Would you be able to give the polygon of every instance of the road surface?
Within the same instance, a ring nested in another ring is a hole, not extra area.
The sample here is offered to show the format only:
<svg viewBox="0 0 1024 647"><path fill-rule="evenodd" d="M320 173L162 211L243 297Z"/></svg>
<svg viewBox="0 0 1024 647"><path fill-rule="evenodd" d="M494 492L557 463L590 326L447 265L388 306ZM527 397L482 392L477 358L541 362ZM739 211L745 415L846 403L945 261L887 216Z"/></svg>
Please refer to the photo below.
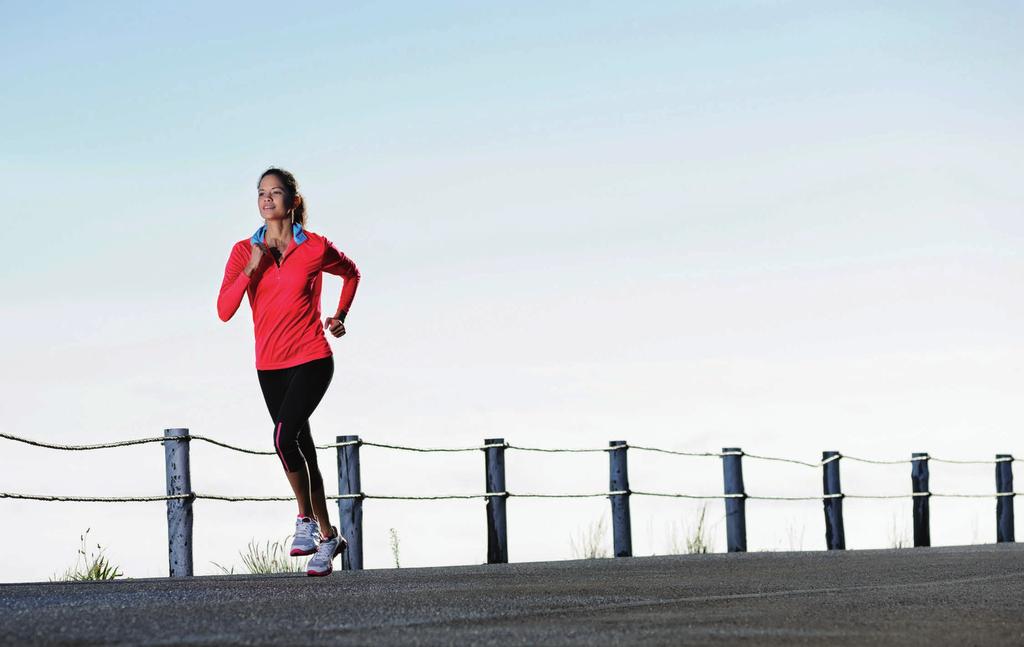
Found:
<svg viewBox="0 0 1024 647"><path fill-rule="evenodd" d="M719 554L346 572L337 571L324 579L301 575L225 576L76 583L0 584L0 644L281 645L369 644L428 645L444 644L563 645L639 644L860 645L1024 645L1024 547L1006 545L827 552Z"/></svg>

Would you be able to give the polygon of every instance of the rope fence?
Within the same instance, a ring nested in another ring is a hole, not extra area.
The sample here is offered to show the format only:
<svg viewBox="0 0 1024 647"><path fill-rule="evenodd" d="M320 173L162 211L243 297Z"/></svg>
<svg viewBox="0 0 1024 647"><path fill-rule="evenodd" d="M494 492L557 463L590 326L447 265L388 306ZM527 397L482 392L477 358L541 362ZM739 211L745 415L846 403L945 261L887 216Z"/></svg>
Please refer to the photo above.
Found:
<svg viewBox="0 0 1024 647"><path fill-rule="evenodd" d="M870 459L839 453L816 462L754 454L740 450L716 452L693 452L627 444L611 447L585 448L545 448L520 446L502 442L466 447L418 447L379 443L361 440L353 440L319 445L315 445L316 449L332 449L349 446L363 446L421 453L443 453L479 451L491 448L502 448L520 451L555 453L583 453L606 452L622 449L651 452L690 457L710 457L743 456L750 459L789 463L818 468L840 458L864 463L885 465L906 464L924 460L954 464L994 464L1014 461L1012 456L1001 456L994 459L970 460L949 459L933 456L916 456L906 459L882 460ZM47 443L0 432L0 438L45 448L76 451L123 447L148 443L163 443L167 437L152 437L96 444L78 445ZM179 440L198 440L238 452L257 455L274 455L275 451L239 447L198 434L188 434Z"/></svg>
<svg viewBox="0 0 1024 647"><path fill-rule="evenodd" d="M593 493L529 493L493 492L474 494L427 495L380 495L368 494L324 495L327 500L355 499L370 500L458 500L477 499L499 496L510 498L547 498L554 499L593 498L626 495L644 496L701 500L713 500L727 498L741 498L749 500L788 501L812 501L837 498L852 499L899 499L925 496L939 498L989 498L1022 495L1022 492L1007 492L964 494L953 493L919 492L900 494L862 495L842 493L812 496L780 496L744 494L690 494L631 490ZM122 497L98 497L59 495L47 495L0 492L0 498L47 501L88 502L147 502L186 499L203 499L236 502L261 502L294 501L294 496L238 496L207 494L194 492L190 495L140 496Z"/></svg>
<svg viewBox="0 0 1024 647"><path fill-rule="evenodd" d="M365 441L356 436L337 436L337 442L314 447L338 452L339 494L325 497L338 502L341 533L349 539L349 548L343 555L344 569L362 569L362 507L365 500L439 501L484 499L487 503L488 563L508 562L505 504L509 498L560 499L608 498L612 506L612 532L615 557L632 556L629 498L635 496L698 500L722 499L726 507L727 547L729 552L746 551L745 501L750 500L777 501L823 501L827 545L829 550L846 549L841 502L845 499L883 500L912 499L915 546L930 546L929 505L930 498L996 498L997 542L1014 542L1013 498L1019 494L1012 487L1012 455L1002 453L989 460L970 460L935 457L922 452L905 459L880 460L847 455L834 451L823 452L820 462L748 453L739 448L725 448L720 452L695 452L629 444L625 441L611 441L608 447L559 448L529 447L507 443L504 439L487 439L480 445L468 447L418 447ZM164 436L82 445L49 443L0 432L0 438L42 448L69 451L87 451L158 443L164 444L167 491L164 496L79 496L0 492L0 498L41 501L122 503L164 501L167 506L170 576L192 576L192 503L197 500L232 502L294 501L294 496L233 496L196 492L191 489L189 447L192 440L251 455L275 455L275 451L244 448L178 428L165 430ZM420 453L485 452L485 489L484 493L411 495L366 493L361 490L359 452L361 447ZM505 486L505 451L556 453L609 453L609 491L582 493L530 493L509 491ZM631 490L628 484L627 450L685 457L722 459L724 487L722 493L704 494ZM750 494L743 485L742 459L780 463L823 470L822 494L802 496ZM839 470L842 460L866 464L911 466L911 493L859 494L841 492ZM995 465L996 493L943 493L929 491L929 466L931 462L962 465Z"/></svg>

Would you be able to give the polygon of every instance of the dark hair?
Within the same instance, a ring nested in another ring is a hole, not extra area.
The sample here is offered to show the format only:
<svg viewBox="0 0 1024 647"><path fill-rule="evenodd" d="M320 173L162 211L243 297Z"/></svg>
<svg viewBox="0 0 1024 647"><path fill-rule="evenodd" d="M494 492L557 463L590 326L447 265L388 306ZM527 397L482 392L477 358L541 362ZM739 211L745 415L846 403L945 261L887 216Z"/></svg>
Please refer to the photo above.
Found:
<svg viewBox="0 0 1024 647"><path fill-rule="evenodd" d="M297 195L300 199L299 204L295 207L293 217L295 222L305 227L306 221L306 207L304 197L299 193L297 182L293 174L285 170L274 167L270 167L260 175L258 185L266 175L274 175L283 183L286 193L286 201L290 202Z"/></svg>

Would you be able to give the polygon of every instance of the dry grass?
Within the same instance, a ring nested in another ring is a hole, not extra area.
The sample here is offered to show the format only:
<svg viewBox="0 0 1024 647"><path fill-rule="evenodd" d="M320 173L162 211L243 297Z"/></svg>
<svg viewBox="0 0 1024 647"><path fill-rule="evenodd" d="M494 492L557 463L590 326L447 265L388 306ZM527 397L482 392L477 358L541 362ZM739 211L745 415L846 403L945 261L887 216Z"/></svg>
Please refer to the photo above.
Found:
<svg viewBox="0 0 1024 647"><path fill-rule="evenodd" d="M711 552L711 542L708 535L706 520L706 504L701 509L697 521L694 525L685 524L681 527L673 524L669 533L668 542L668 554L703 554Z"/></svg>
<svg viewBox="0 0 1024 647"><path fill-rule="evenodd" d="M84 534L80 535L81 545L77 552L76 562L74 566L66 569L64 573L50 578L50 581L76 581L99 580L111 580L124 575L116 565L110 563L107 557L103 555L103 549L100 544L96 544L97 553L90 553L87 548L87 538L90 531L88 527Z"/></svg>
<svg viewBox="0 0 1024 647"><path fill-rule="evenodd" d="M291 557L288 552L292 535L288 535L280 542L272 542L268 541L262 546L254 540L250 540L246 552L239 551L245 571L250 574L268 574L305 572L309 556ZM210 562L225 574L235 574L235 566L227 568L215 562Z"/></svg>
<svg viewBox="0 0 1024 647"><path fill-rule="evenodd" d="M890 547L895 549L910 547L911 545L904 523L903 524L894 513L892 524L890 530Z"/></svg>
<svg viewBox="0 0 1024 647"><path fill-rule="evenodd" d="M606 517L602 516L587 528L582 530L574 537L570 537L570 549L575 559L585 559L606 558L610 556L608 546Z"/></svg>
<svg viewBox="0 0 1024 647"><path fill-rule="evenodd" d="M395 568L400 568L400 544L397 530L394 527L389 530L389 543L393 558Z"/></svg>

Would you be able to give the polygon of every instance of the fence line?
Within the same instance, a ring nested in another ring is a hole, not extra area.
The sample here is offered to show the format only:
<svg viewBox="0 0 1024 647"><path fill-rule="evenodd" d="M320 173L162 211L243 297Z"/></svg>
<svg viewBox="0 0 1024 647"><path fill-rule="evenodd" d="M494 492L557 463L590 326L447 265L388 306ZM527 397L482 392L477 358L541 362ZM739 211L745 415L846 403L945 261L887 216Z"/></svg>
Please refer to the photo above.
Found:
<svg viewBox="0 0 1024 647"><path fill-rule="evenodd" d="M882 500L910 498L913 504L914 546L930 546L929 502L931 498L996 498L997 542L1014 542L1013 498L1019 494L1012 488L1012 454L999 454L992 460L945 459L919 451L907 459L883 460L844 455L837 451L823 452L820 462L748 453L739 448L725 448L720 452L695 452L628 444L621 440L599 448L547 448L512 445L503 439L485 439L482 445L467 447L418 447L365 441L357 436L338 436L335 443L316 445L317 449L336 449L339 468L339 494L325 497L338 502L342 534L350 539L348 552L343 555L343 568L362 569L362 505L365 500L399 500L422 501L485 499L487 503L488 563L508 562L505 502L510 498L577 499L607 497L612 503L614 553L616 557L632 556L629 504L630 496L641 496L701 500L723 499L726 509L728 552L746 551L745 501L750 500L779 501L822 501L825 513L826 544L829 550L846 548L842 514L842 499ZM167 496L98 497L0 492L0 499L79 502L143 502L164 501L167 506L170 565L170 576L192 575L192 503L196 500L235 502L294 501L294 496L236 496L194 492L190 486L189 441L196 440L245 454L274 455L275 451L243 448L179 428L165 430L165 436L83 445L47 443L0 432L0 438L48 449L82 451L123 447L159 442L164 445ZM359 452L361 446L420 453L485 452L486 491L472 494L405 495L367 494L361 490ZM504 454L506 450L551 453L609 453L610 487L608 491L584 493L516 493L505 488ZM724 490L721 494L703 494L638 491L629 488L626 458L628 449L684 457L721 458L723 466ZM815 496L758 495L747 493L742 476L742 459L778 462L823 470L823 493ZM860 463L885 465L910 464L912 492L892 494L848 494L841 491L838 467L843 459ZM996 475L996 493L937 493L928 488L930 462L969 465L994 464Z"/></svg>
<svg viewBox="0 0 1024 647"><path fill-rule="evenodd" d="M422 453L446 453L479 451L491 448L502 448L520 451L555 453L587 453L606 452L621 448L691 457L709 457L742 456L750 459L791 463L814 468L820 467L840 458L863 463L889 465L912 463L924 460L954 464L995 464L1014 461L1012 455L991 459L964 460L940 458L932 455L890 460L869 459L840 453L816 462L804 461L790 458L769 456L740 451L706 452L694 452L627 444L615 447L585 448L547 448L520 446L507 443L485 444L469 447L419 447L356 440L315 445L316 449L332 449L349 446L363 446ZM153 437L86 445L76 445L48 443L0 432L0 438L46 448L77 451L111 448L166 441L166 437ZM254 455L274 455L276 451L245 448L197 434L191 434L181 439L202 441L231 450Z"/></svg>
<svg viewBox="0 0 1024 647"><path fill-rule="evenodd" d="M510 498L589 498L608 497L628 494L636 496L644 496L701 500L713 500L727 498L741 498L749 500L788 501L804 501L841 498L848 499L895 499L925 496L939 498L993 498L1022 495L1022 492L973 493L972 494L924 492L894 494L866 495L841 493L812 496L765 495L745 494L699 494L654 492L630 490L589 493L535 493L493 492L474 494L428 495L380 495L363 493L339 495L325 495L326 499L335 500L344 499L383 500L466 500L502 496ZM269 496L222 495L194 492L190 495L165 495L122 497L89 497L73 495L49 495L0 492L0 498L49 501L90 502L147 502L186 499L204 499L237 502L257 502L294 501L294 496L273 495Z"/></svg>

